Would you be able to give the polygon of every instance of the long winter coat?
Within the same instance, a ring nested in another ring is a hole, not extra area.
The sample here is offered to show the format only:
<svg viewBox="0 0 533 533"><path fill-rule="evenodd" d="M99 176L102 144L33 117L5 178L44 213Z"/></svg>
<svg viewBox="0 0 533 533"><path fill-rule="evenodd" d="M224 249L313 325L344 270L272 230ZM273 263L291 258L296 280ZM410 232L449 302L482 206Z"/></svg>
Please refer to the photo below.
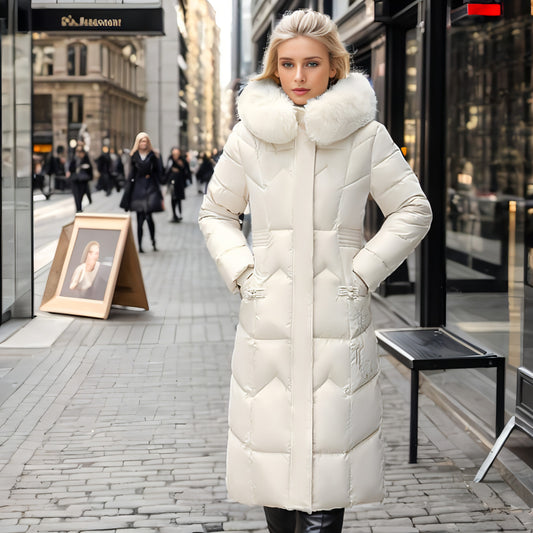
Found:
<svg viewBox="0 0 533 533"><path fill-rule="evenodd" d="M356 272L372 290L403 261L425 235L431 220L431 210L417 179L384 127L375 121L375 95L364 75L354 73L302 108L295 107L280 87L269 81L250 82L241 95L237 106L241 120L231 133L206 194L199 219L210 252L231 292L237 292L236 280L245 278L247 269L253 268L253 274L241 287L242 300L232 362L227 460L227 481L229 496L242 503L308 511L327 510L383 499L383 457L380 437L381 403L378 381L378 359L369 306L370 296L365 295L352 271ZM370 193L387 218L379 232L366 245L363 239L364 209ZM248 247L239 226L239 217L249 201L252 220L253 252Z"/></svg>
<svg viewBox="0 0 533 533"><path fill-rule="evenodd" d="M170 195L173 200L185 200L185 190L187 186L187 181L190 180L191 174L189 164L185 158L180 156L178 160L174 160L172 156L170 156L167 162L165 174L165 181L168 186Z"/></svg>
<svg viewBox="0 0 533 533"><path fill-rule="evenodd" d="M131 192L129 208L132 211L143 212L148 213L162 211L162 205L163 197L160 188L162 170L162 166L160 160L154 152L151 150L143 160L137 150L131 157L130 173L129 178L131 185Z"/></svg>

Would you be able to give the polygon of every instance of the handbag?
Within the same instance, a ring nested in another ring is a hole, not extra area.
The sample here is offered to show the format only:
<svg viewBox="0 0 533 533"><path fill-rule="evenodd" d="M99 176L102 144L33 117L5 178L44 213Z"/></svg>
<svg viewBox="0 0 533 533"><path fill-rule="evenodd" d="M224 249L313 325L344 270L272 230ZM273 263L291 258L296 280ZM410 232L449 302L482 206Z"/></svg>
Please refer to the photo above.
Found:
<svg viewBox="0 0 533 533"><path fill-rule="evenodd" d="M76 171L73 177L74 182L75 181L84 182L88 182L91 180L91 176L88 170L90 168L89 164L85 163L81 163L80 167L76 168Z"/></svg>
<svg viewBox="0 0 533 533"><path fill-rule="evenodd" d="M129 211L131 207L131 198L133 189L134 181L136 181L132 178L125 181L124 186L124 190L119 206L126 211Z"/></svg>
<svg viewBox="0 0 533 533"><path fill-rule="evenodd" d="M161 191L158 189L150 192L147 199L147 212L159 212L164 211L164 200Z"/></svg>

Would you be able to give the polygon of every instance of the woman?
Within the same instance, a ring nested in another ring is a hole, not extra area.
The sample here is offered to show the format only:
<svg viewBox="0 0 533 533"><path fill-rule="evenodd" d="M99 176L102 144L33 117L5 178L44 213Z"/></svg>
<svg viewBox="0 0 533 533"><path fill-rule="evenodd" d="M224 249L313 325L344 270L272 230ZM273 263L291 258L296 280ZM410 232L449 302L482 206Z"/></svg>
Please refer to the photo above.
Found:
<svg viewBox="0 0 533 533"><path fill-rule="evenodd" d="M88 299L103 300L109 276L110 270L109 265L103 265L100 261L100 242L92 240L86 245L81 256L81 262L74 271L69 284L68 288L75 293L76 296Z"/></svg>
<svg viewBox="0 0 533 533"><path fill-rule="evenodd" d="M75 270L72 276L71 281L69 286L70 290L87 290L92 286L100 267L99 256L100 246L97 241L90 241L85 247L81 259L81 263Z"/></svg>
<svg viewBox="0 0 533 533"><path fill-rule="evenodd" d="M209 250L231 292L240 291L242 299L232 363L227 461L228 495L243 503L264 506L270 532L316 531L341 532L345 507L383 499L383 447L380 437L381 405L378 381L379 365L370 312L370 293L404 260L426 234L431 220L431 209L417 179L384 127L375 121L376 97L363 74L349 74L349 57L330 18L310 10L301 10L285 16L272 33L266 53L263 72L243 90L238 102L240 120L229 137L202 204L199 219ZM364 209L370 193L387 218L378 233L366 244L363 239ZM249 250L239 225L239 217L249 202L252 218L253 252Z"/></svg>
<svg viewBox="0 0 533 533"><path fill-rule="evenodd" d="M182 215L181 203L185 198L185 189L190 178L190 171L189 164L186 159L182 157L180 149L176 147L171 150L166 169L166 181L171 199L172 212L173 216L172 222L182 222Z"/></svg>
<svg viewBox="0 0 533 533"><path fill-rule="evenodd" d="M130 171L128 181L120 206L127 210L135 211L137 215L137 232L139 253L143 253L142 243L144 222L146 221L149 229L153 250L157 251L155 236L155 226L152 213L163 211L163 198L160 188L160 184L162 171L160 159L154 152L148 133L140 132L136 137L130 156Z"/></svg>
<svg viewBox="0 0 533 533"><path fill-rule="evenodd" d="M82 204L83 196L87 195L90 204L92 202L89 183L93 178L93 169L88 155L85 149L82 145L77 145L74 156L69 165L69 175L73 197L75 202L76 212L82 212Z"/></svg>
<svg viewBox="0 0 533 533"><path fill-rule="evenodd" d="M108 146L103 146L102 151L100 155L96 160L97 170L99 174L99 178L96 187L99 190L104 190L108 197L111 193L113 188L113 183L111 175L111 158Z"/></svg>
<svg viewBox="0 0 533 533"><path fill-rule="evenodd" d="M204 193L212 176L214 168L213 161L208 153L201 154L200 161L201 161L198 169L196 173L196 178L198 185L198 192Z"/></svg>

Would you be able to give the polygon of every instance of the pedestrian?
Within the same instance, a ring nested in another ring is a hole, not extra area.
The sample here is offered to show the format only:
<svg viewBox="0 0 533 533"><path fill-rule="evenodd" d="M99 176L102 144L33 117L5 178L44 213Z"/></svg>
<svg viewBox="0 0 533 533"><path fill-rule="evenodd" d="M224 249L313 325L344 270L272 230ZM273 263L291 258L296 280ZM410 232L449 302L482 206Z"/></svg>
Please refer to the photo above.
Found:
<svg viewBox="0 0 533 533"><path fill-rule="evenodd" d="M111 176L111 158L108 146L103 146L100 156L96 159L97 169L99 173L99 178L96 187L99 190L105 191L107 197L111 194L113 188L113 184Z"/></svg>
<svg viewBox="0 0 533 533"><path fill-rule="evenodd" d="M123 171L125 177L129 176L130 172L130 152L129 148L124 148L120 150L118 154L120 158L122 163ZM125 182L126 181L121 185L124 186Z"/></svg>
<svg viewBox="0 0 533 533"><path fill-rule="evenodd" d="M413 250L428 230L432 211L414 173L384 127L376 121L376 96L367 78L361 73L349 73L349 55L341 43L336 26L329 17L311 10L299 10L284 16L272 33L265 55L263 72L245 87L238 100L239 121L230 135L210 183L198 217L209 250L231 292L239 292L242 298L233 354L227 459L227 484L230 497L245 504L264 506L269 532L341 532L345 507L382 500L384 493L383 470L383 445L380 439L381 408L377 348L370 314L370 294ZM364 242L364 211L370 193L385 215L385 223L371 240ZM253 252L248 246L238 221L249 202L252 219Z"/></svg>
<svg viewBox="0 0 533 533"><path fill-rule="evenodd" d="M172 212L173 215L172 222L182 222L182 210L181 203L185 198L185 190L190 180L191 172L186 158L182 156L179 148L175 147L172 149L166 165L165 178L171 200Z"/></svg>
<svg viewBox="0 0 533 533"><path fill-rule="evenodd" d="M93 168L88 155L83 145L79 144L76 148L74 156L70 162L69 167L68 176L71 184L71 188L75 203L76 212L81 213L83 196L87 195L90 204L92 201L89 182L93 180Z"/></svg>
<svg viewBox="0 0 533 533"><path fill-rule="evenodd" d="M196 173L196 178L198 186L198 193L204 193L213 174L214 167L214 163L209 153L206 152L201 155L200 160L200 164Z"/></svg>
<svg viewBox="0 0 533 533"><path fill-rule="evenodd" d="M51 188L49 184L48 192L45 191L45 176L46 166L43 160L43 156L38 154L34 154L32 158L32 190L39 189L47 201L50 197L51 193Z"/></svg>
<svg viewBox="0 0 533 533"><path fill-rule="evenodd" d="M117 154L114 148L110 148L110 156L111 162L110 169L111 185L115 187L119 193L124 184L125 177L124 176L124 168L121 157Z"/></svg>
<svg viewBox="0 0 533 533"><path fill-rule="evenodd" d="M186 158L189 164L191 174L196 174L199 164L197 151L189 150L186 155Z"/></svg>
<svg viewBox="0 0 533 533"><path fill-rule="evenodd" d="M47 163L47 173L50 177L52 183L51 190L65 191L66 187L66 160L64 147L61 145L57 147L56 154L51 153Z"/></svg>
<svg viewBox="0 0 533 533"><path fill-rule="evenodd" d="M146 221L149 229L153 250L157 251L155 236L155 224L151 213L163 211L163 198L160 188L162 176L161 160L153 149L149 135L144 132L139 132L136 137L130 155L130 171L120 206L127 210L135 211L137 215L137 232L139 253L143 253L142 242L144 221Z"/></svg>

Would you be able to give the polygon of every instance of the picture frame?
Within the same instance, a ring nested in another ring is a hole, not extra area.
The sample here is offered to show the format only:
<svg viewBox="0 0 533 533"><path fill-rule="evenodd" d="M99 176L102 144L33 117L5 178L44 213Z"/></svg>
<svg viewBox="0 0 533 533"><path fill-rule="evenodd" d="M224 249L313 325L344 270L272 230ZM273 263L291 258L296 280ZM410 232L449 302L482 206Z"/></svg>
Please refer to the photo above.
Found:
<svg viewBox="0 0 533 533"><path fill-rule="evenodd" d="M148 310L148 304L138 256L131 229L130 215L89 214L79 213L71 224L63 227L47 282L40 309L47 312L68 314L107 319L109 315L112 304L142 308Z"/></svg>

